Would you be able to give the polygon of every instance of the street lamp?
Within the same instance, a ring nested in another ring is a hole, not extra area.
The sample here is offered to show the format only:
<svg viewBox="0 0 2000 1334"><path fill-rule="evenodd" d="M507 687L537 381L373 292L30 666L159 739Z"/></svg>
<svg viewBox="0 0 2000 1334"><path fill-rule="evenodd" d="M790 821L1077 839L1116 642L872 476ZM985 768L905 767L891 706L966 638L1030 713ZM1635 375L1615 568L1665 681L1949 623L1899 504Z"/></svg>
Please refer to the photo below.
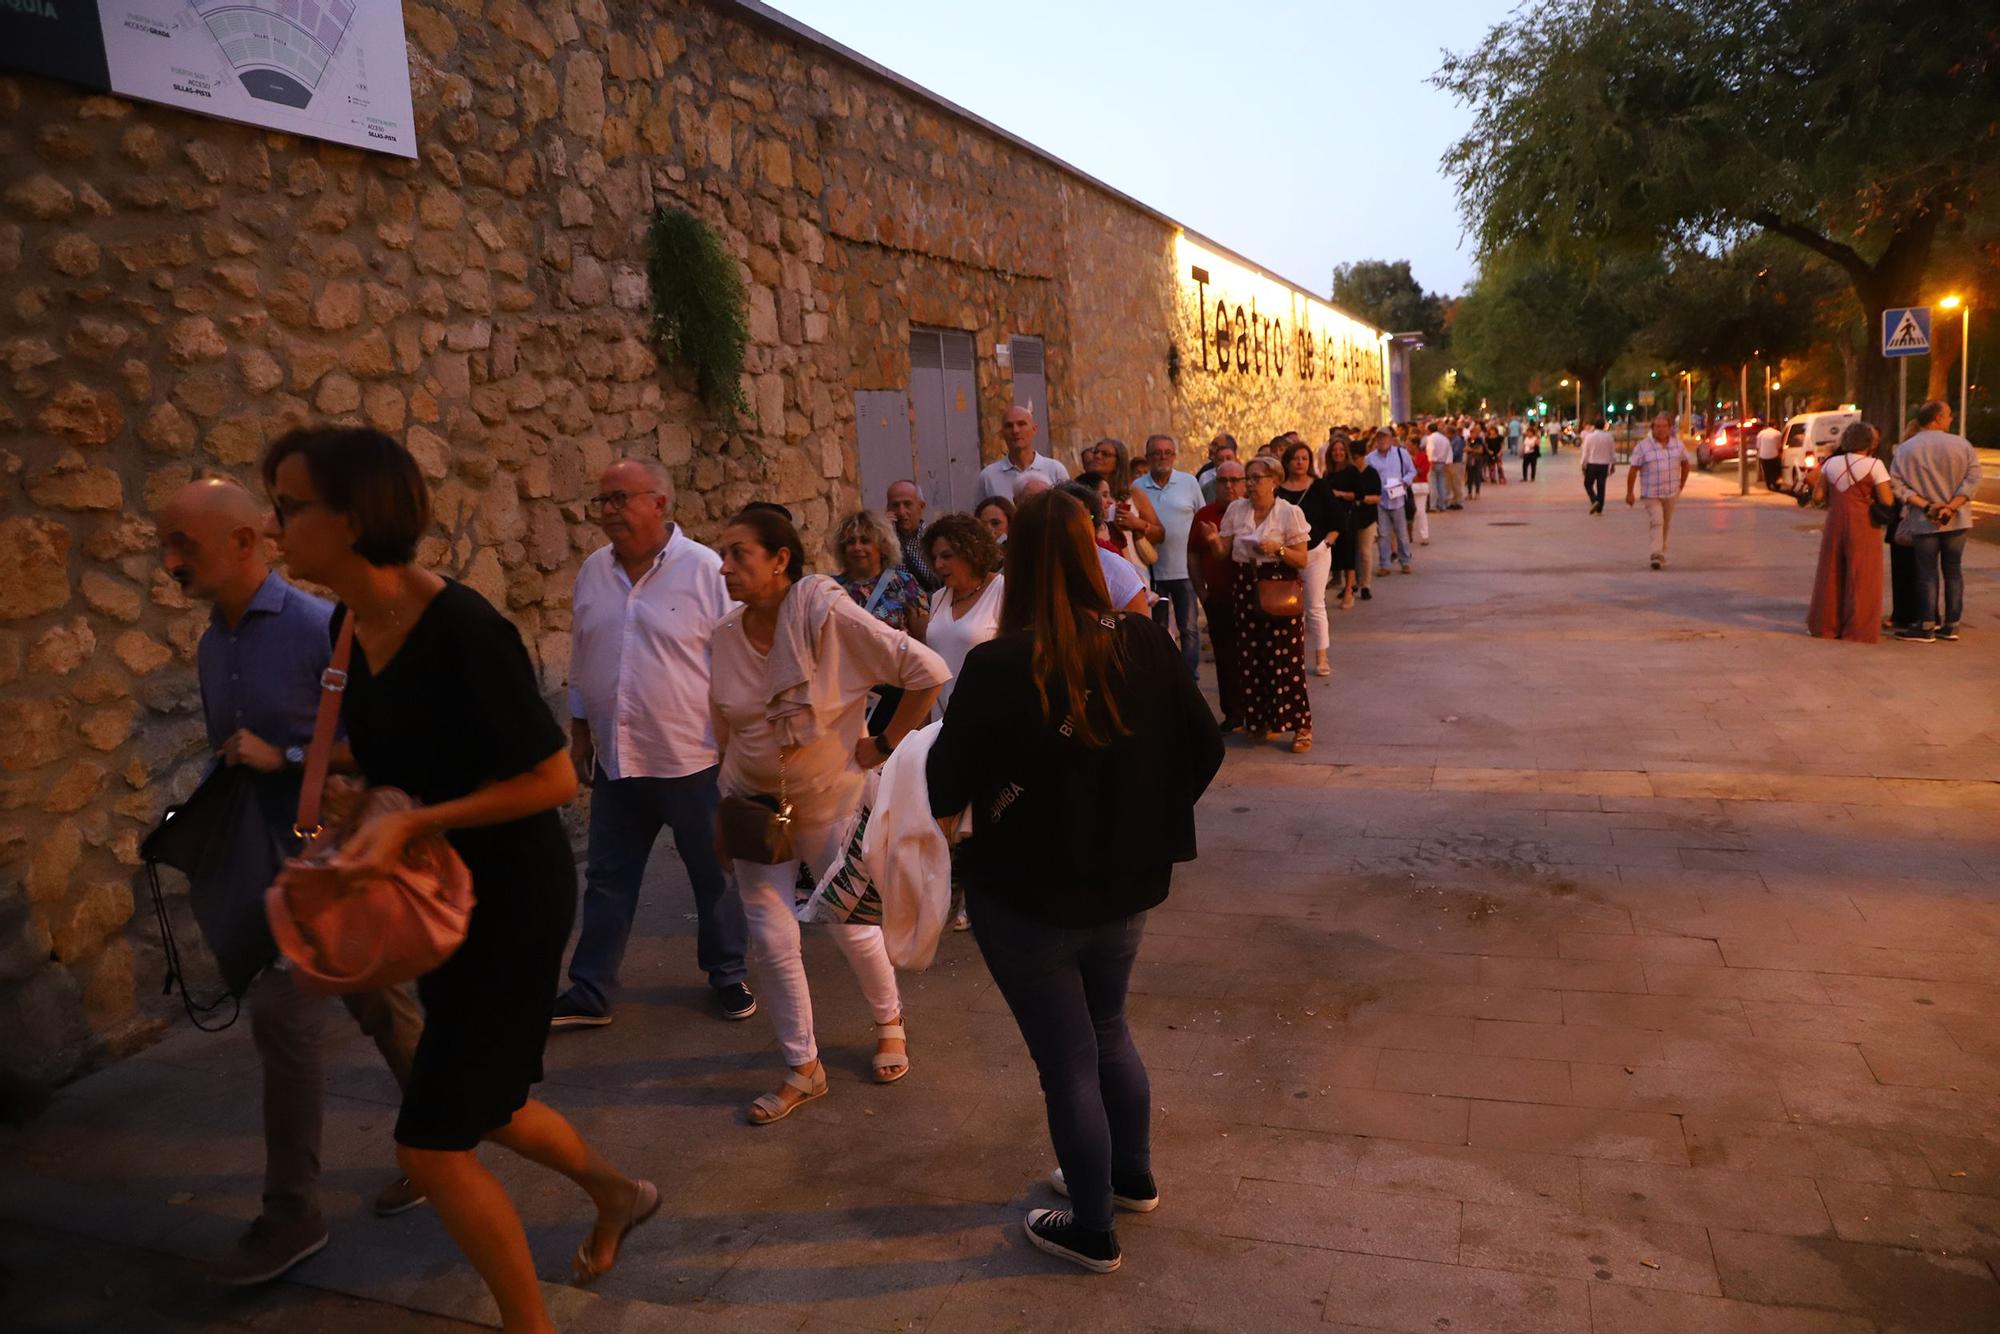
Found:
<svg viewBox="0 0 2000 1334"><path fill-rule="evenodd" d="M1970 429L1966 416L1969 367L1969 335L1970 303L1956 293L1942 299L1939 304L1945 310L1959 309L1962 313L1961 357L1961 387L1958 422L1960 434L1965 436Z"/></svg>

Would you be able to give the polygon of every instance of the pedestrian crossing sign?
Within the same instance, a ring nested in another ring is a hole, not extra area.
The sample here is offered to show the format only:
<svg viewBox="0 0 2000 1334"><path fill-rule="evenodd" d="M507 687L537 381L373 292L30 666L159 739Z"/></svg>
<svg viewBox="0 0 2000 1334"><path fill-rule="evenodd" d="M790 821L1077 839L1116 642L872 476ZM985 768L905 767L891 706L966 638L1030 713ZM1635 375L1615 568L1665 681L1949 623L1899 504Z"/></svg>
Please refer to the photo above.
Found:
<svg viewBox="0 0 2000 1334"><path fill-rule="evenodd" d="M1902 357L1928 354L1930 350L1930 335L1931 323L1929 307L1889 308L1882 313L1882 352L1885 357Z"/></svg>

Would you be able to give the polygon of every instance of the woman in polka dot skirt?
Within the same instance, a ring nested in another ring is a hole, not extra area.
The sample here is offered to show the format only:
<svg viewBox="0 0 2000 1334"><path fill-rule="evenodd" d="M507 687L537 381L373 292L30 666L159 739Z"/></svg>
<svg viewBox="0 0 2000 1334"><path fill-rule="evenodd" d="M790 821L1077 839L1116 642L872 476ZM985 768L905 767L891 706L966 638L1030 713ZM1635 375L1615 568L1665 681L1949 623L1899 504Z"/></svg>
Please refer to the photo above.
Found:
<svg viewBox="0 0 2000 1334"><path fill-rule="evenodd" d="M1258 457L1245 466L1249 495L1229 505L1218 526L1203 524L1202 535L1218 556L1227 556L1233 564L1232 598L1237 617L1245 731L1251 740L1262 740L1276 732L1292 731L1291 751L1304 754L1312 746L1312 722L1304 671L1304 633L1302 617L1271 617L1261 612L1257 585L1260 578L1298 578L1306 562L1311 525L1302 511L1276 494L1282 471L1275 459Z"/></svg>

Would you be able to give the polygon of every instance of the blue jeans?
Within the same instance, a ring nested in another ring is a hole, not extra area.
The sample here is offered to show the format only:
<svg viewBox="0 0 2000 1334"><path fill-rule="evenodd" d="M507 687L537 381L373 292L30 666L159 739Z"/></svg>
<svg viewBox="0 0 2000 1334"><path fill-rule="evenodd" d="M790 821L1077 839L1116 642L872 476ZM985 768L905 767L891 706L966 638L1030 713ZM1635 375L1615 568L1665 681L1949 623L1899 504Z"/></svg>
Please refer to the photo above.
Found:
<svg viewBox="0 0 2000 1334"><path fill-rule="evenodd" d="M1911 548L1915 564L1917 621L1933 625L1941 624L1955 626L1960 622L1963 608L1962 554L1970 535L1969 528L1951 532L1913 535ZM1942 597L1942 621L1939 620L1940 593Z"/></svg>
<svg viewBox="0 0 2000 1334"><path fill-rule="evenodd" d="M1150 1175L1150 1084L1124 1015L1129 980L1143 934L1144 912L1089 928L1056 928L1023 916L977 888L967 897L971 928L986 963L1021 1030L1044 1091L1052 1143L1080 1226L1106 1232L1113 1229L1112 1179Z"/></svg>
<svg viewBox="0 0 2000 1334"><path fill-rule="evenodd" d="M672 828L675 846L692 886L698 914L697 960L713 987L720 988L745 981L746 922L741 898L730 889L714 852L714 833L719 799L716 766L679 778L609 779L600 766L594 777L580 937L569 965L570 999L595 1012L608 1012L618 987L618 973L632 930L643 875L654 844L663 826Z"/></svg>
<svg viewBox="0 0 2000 1334"><path fill-rule="evenodd" d="M1161 600L1153 608L1154 620L1167 629L1169 612L1178 625L1180 646L1191 675L1199 679L1200 652L1196 597L1191 579L1155 579L1152 584Z"/></svg>
<svg viewBox="0 0 2000 1334"><path fill-rule="evenodd" d="M1402 499L1398 498L1394 503L1378 502L1377 538L1379 553L1378 566L1387 567L1391 562L1392 554L1399 563L1406 564L1410 563L1410 550L1407 520Z"/></svg>

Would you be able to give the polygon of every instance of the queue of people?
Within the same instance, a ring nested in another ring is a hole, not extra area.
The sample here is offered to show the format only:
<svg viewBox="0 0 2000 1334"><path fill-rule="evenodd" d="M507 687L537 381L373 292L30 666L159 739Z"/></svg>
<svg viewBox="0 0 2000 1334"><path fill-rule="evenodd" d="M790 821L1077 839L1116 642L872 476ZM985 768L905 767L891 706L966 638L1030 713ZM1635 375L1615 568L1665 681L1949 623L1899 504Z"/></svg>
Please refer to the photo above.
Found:
<svg viewBox="0 0 2000 1334"><path fill-rule="evenodd" d="M475 1150L491 1141L570 1178L595 1208L570 1264L575 1282L599 1279L661 1204L659 1188L610 1164L534 1091L550 1032L612 1025L646 864L667 829L697 902L695 957L720 1021L769 1017L785 1067L743 1113L750 1126L772 1126L828 1094L797 910L797 888L841 856L868 773L925 729L930 819L968 826L952 869L968 926L1020 1025L1046 1092L1062 1209L1035 1209L1022 1222L1033 1245L1095 1272L1120 1264L1111 1210L1158 1203L1149 1150L1147 1076L1122 1014L1147 910L1167 897L1173 865L1195 856L1193 807L1221 762L1221 734L1191 669L1196 579L1184 559L1201 488L1172 467L1172 441L1148 441L1150 487L1138 485L1122 448L1105 448L1093 490L1034 453L1009 455L1019 492L929 520L914 481L889 488L886 518L859 511L832 534L837 576L817 573L785 508L753 501L726 524L712 549L674 524L674 482L655 460L617 459L585 506L607 540L578 567L565 733L555 724L519 632L476 592L414 563L431 515L428 484L403 446L367 428L313 428L273 442L262 464L267 507L229 478L192 482L162 513L163 564L182 587L215 607L198 658L216 770L256 779L262 836L291 845L316 712L331 700L344 736L327 754L354 783L408 794L337 837L326 865L346 884L375 883L433 846L457 853L473 887L462 943L414 984L344 997L403 1089L394 1135L399 1172L375 1201L382 1215L430 1204L491 1292L509 1331L550 1328L519 1214ZM247 993L263 1073L267 1154L263 1209L216 1273L238 1285L272 1280L329 1243L317 1195L322 1083L317 1004L275 945ZM912 1029L880 925L830 926L875 1024L869 1070L885 1086L912 1074ZM576 948L563 963L580 902L573 853L557 812L587 787L592 799ZM1157 595L1139 579L1136 545L1165 542L1173 523L1182 562L1157 570ZM263 564L268 540L292 575L333 590L337 603L315 598ZM1105 545L1110 525L1127 535L1123 554ZM1079 1032L1097 1054L1077 1061Z"/></svg>

